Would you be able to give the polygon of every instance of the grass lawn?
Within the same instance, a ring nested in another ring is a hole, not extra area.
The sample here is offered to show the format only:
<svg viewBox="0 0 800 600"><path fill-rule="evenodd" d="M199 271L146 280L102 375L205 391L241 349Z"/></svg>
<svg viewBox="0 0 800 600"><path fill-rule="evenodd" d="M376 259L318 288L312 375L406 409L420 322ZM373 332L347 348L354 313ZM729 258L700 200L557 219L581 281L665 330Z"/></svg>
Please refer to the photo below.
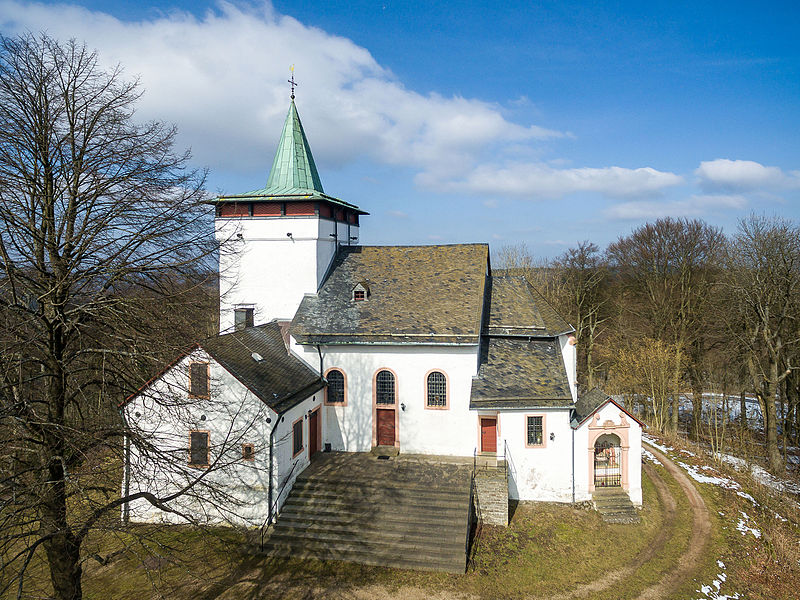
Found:
<svg viewBox="0 0 800 600"><path fill-rule="evenodd" d="M676 568L675 563L686 550L692 529L692 515L686 496L662 466L652 466L653 478L643 472L644 507L639 525L604 524L596 512L562 504L522 503L515 508L509 528L483 526L475 544L469 570L463 575L396 570L345 563L264 558L238 532L227 529L203 529L138 525L125 532L98 532L85 546L84 597L97 600L159 598L196 600L258 598L403 598L554 598L605 577L618 578L613 585L586 595L595 600L633 598ZM698 485L712 521L711 539L699 564L691 565L696 574L682 582L670 596L677 599L706 597L696 591L703 585L710 585L720 572L717 559L725 562L723 591L754 598L796 599L800 583L796 507L760 488L752 492L762 506L756 511L748 500L717 486ZM49 592L45 567L39 562L32 567L37 576L25 590L28 597L45 597ZM759 539L736 531L736 518L745 509L764 535ZM667 488L676 502L673 518L659 499L657 484ZM90 557L113 555L106 565ZM776 510L789 521L784 522L774 516Z"/></svg>
<svg viewBox="0 0 800 600"><path fill-rule="evenodd" d="M413 587L442 597L511 598L547 596L598 578L602 574L626 566L647 548L664 524L662 510L652 481L643 477L644 507L640 525L604 524L596 512L561 504L522 503L515 508L509 528L484 526L474 548L471 566L465 575L385 569L346 563L273 559L257 556L238 534L229 530L202 530L179 527L135 526L130 534L110 533L96 536L87 547L87 554L105 555L124 546L126 550L105 566L90 558L85 564L84 597L101 599L182 598L186 599L271 597L306 598L324 590L327 597L346 596L371 585L390 594ZM677 544L642 567L636 578L643 586L659 577L662 570L683 548Z"/></svg>

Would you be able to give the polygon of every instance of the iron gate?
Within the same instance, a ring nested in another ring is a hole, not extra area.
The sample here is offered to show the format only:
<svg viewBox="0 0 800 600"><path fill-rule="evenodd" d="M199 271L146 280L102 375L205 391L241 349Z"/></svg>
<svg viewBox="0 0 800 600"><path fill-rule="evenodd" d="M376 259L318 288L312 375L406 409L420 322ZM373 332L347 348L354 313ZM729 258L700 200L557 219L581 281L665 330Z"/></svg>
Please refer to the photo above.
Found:
<svg viewBox="0 0 800 600"><path fill-rule="evenodd" d="M619 487L621 484L621 448L607 441L603 441L595 446L594 461L594 485L596 488L603 487Z"/></svg>

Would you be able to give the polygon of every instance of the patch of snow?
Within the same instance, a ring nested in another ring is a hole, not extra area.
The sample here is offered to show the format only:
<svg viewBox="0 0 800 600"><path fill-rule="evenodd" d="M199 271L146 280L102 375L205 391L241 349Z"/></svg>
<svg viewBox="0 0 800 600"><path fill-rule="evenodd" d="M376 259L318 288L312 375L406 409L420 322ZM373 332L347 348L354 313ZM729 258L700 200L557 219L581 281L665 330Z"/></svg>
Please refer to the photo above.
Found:
<svg viewBox="0 0 800 600"><path fill-rule="evenodd" d="M654 438L647 434L642 434L642 439L648 444L654 447L663 452L668 452L673 449L672 447L659 444Z"/></svg>
<svg viewBox="0 0 800 600"><path fill-rule="evenodd" d="M700 483L707 483L719 486L734 492L739 496L748 500L755 506L758 506L757 501L749 494L741 490L741 485L737 482L731 479L718 474L714 475L706 474L700 471L708 471L716 473L714 469L706 465L702 466L690 465L680 461L676 463L683 468L691 478Z"/></svg>
<svg viewBox="0 0 800 600"><path fill-rule="evenodd" d="M696 454L690 451L683 449L681 449L680 452L689 456L693 456L693 457L697 456Z"/></svg>
<svg viewBox="0 0 800 600"><path fill-rule="evenodd" d="M732 465L738 470L749 471L754 478L762 484L778 492L800 495L800 484L776 477L759 465L751 463L741 458L727 454L721 453L718 456L721 461Z"/></svg>
<svg viewBox="0 0 800 600"><path fill-rule="evenodd" d="M702 594L706 599L715 600L735 600L740 598L739 593L727 594L720 593L722 584L726 582L727 578L725 571L724 573L725 565L721 560L717 560L717 566L722 570L712 582L711 585L703 585L696 591ZM704 600L703 597L697 600Z"/></svg>
<svg viewBox="0 0 800 600"><path fill-rule="evenodd" d="M651 452L644 448L642 448L642 457L646 460L654 464L658 464L658 465L662 464Z"/></svg>
<svg viewBox="0 0 800 600"><path fill-rule="evenodd" d="M742 535L746 535L749 531L755 538L760 538L762 534L757 528L751 527L748 524L750 519L746 512L740 511L743 518L740 518L737 524L737 529Z"/></svg>

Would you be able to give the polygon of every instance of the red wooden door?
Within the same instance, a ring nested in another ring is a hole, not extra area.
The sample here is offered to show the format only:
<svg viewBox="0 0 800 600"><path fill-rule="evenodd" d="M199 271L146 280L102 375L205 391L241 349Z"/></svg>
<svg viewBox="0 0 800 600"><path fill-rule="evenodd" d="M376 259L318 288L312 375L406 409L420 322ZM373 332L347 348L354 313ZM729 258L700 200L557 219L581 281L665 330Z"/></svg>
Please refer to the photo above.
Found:
<svg viewBox="0 0 800 600"><path fill-rule="evenodd" d="M376 409L377 425L377 444L380 446L394 446L395 442L395 409Z"/></svg>
<svg viewBox="0 0 800 600"><path fill-rule="evenodd" d="M481 439L481 452L497 452L497 439L496 418L493 417L489 418L483 417L480 419Z"/></svg>
<svg viewBox="0 0 800 600"><path fill-rule="evenodd" d="M309 420L309 434L310 458L321 449L320 442L320 435L319 410L316 410L311 413Z"/></svg>

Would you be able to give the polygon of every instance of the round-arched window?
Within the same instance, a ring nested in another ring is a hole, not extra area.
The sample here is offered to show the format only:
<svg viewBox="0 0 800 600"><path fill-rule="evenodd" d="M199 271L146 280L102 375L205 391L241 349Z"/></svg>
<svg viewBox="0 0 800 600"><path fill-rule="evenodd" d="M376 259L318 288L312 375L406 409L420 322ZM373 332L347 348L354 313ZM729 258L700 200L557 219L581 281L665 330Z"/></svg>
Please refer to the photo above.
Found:
<svg viewBox="0 0 800 600"><path fill-rule="evenodd" d="M344 404L345 400L345 380L344 375L339 369L332 369L327 373L326 378L328 382L328 386L326 392L326 400L328 404Z"/></svg>
<svg viewBox="0 0 800 600"><path fill-rule="evenodd" d="M376 384L376 404L393 405L395 404L395 379L393 374L387 370L383 370L377 373L375 382Z"/></svg>
<svg viewBox="0 0 800 600"><path fill-rule="evenodd" d="M446 377L443 372L434 371L428 374L426 383L427 385L427 406L433 408L443 408L447 406L447 386Z"/></svg>

